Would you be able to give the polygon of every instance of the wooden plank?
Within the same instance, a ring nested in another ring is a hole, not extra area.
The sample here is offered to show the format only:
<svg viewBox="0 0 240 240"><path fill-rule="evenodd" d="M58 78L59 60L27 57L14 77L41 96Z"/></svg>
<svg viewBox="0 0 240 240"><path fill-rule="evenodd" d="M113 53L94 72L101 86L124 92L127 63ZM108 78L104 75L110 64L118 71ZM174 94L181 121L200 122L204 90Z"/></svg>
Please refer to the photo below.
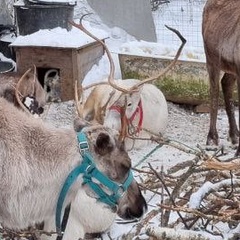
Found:
<svg viewBox="0 0 240 240"><path fill-rule="evenodd" d="M34 65L38 68L44 68L48 69L50 68L59 69L61 90L61 100L64 101L74 99L74 88L75 80L82 81L87 73L92 67L93 65L97 63L104 53L103 47L99 42L95 42L87 45L85 48L75 48L77 49L69 48L40 47L29 46L25 47L19 46L15 47L16 55L17 69L18 73L23 74L26 70L30 68Z"/></svg>
<svg viewBox="0 0 240 240"><path fill-rule="evenodd" d="M17 47L16 49L17 65L17 69L20 74L24 73L28 68L33 66L35 63L36 67L50 68L59 68L61 67L72 68L71 55L71 50L67 49L55 50L57 49L52 48L48 48L44 47L40 48L30 47Z"/></svg>
<svg viewBox="0 0 240 240"><path fill-rule="evenodd" d="M80 68L79 75L79 81L82 82L82 81L88 72L92 67L93 65L98 63L98 62L104 54L104 50L103 46L99 43L95 43L94 45L91 45L83 49L79 49L78 52L77 59L79 70Z"/></svg>

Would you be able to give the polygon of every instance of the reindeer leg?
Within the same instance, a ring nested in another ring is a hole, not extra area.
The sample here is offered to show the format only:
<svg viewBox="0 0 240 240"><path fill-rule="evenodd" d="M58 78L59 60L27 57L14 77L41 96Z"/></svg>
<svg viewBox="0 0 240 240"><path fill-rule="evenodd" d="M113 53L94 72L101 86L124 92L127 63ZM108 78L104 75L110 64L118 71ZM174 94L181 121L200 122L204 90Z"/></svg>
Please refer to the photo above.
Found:
<svg viewBox="0 0 240 240"><path fill-rule="evenodd" d="M206 65L208 66L209 80L210 78L209 84L210 82L210 108L211 106L210 115L210 126L207 138L207 145L218 145L218 134L216 126L218 109L219 99L219 82L220 70L212 66Z"/></svg>
<svg viewBox="0 0 240 240"><path fill-rule="evenodd" d="M229 125L229 137L232 143L233 144L237 144L239 135L238 128L236 122L234 109L234 105L233 92L234 84L236 79L235 78L232 74L229 74L225 73L222 78L221 82L222 88L225 104L226 112L228 117Z"/></svg>
<svg viewBox="0 0 240 240"><path fill-rule="evenodd" d="M239 103L240 99L240 77L239 79L240 74L238 74L237 82L238 94L238 103L239 117L239 125L240 123L240 101ZM240 156L240 139L239 137L239 141L237 150L235 154L235 156Z"/></svg>

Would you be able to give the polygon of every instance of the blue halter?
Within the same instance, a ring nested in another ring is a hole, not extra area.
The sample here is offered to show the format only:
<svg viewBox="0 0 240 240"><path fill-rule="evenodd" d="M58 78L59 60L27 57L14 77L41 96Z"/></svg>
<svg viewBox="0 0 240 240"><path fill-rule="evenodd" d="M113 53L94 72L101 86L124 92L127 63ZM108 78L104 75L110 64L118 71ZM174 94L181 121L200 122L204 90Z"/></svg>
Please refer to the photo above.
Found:
<svg viewBox="0 0 240 240"><path fill-rule="evenodd" d="M98 195L98 200L104 203L109 205L111 207L115 207L125 191L128 189L133 180L133 175L131 170L130 170L127 178L123 184L119 184L113 181L104 174L99 171L96 166L90 152L89 151L89 147L86 136L83 132L78 132L77 137L79 145L79 149L83 159L82 163L73 169L70 173L66 179L59 195L57 204L55 220L56 228L58 235L62 235L61 228L61 214L64 201L68 191L73 183L77 178L81 174L83 174L83 184L88 184L93 191ZM104 191L100 185L104 185L109 190L113 193L109 194ZM99 181L100 183L96 183L92 181L93 178Z"/></svg>

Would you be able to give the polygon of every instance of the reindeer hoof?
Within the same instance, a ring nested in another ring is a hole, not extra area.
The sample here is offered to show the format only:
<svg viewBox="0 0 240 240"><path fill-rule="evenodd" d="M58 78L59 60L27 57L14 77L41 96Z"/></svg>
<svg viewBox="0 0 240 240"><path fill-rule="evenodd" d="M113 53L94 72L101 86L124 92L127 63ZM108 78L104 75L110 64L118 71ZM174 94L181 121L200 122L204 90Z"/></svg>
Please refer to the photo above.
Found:
<svg viewBox="0 0 240 240"><path fill-rule="evenodd" d="M238 138L237 136L229 136L227 140L231 142L233 146L234 145L238 145L238 141L239 143Z"/></svg>
<svg viewBox="0 0 240 240"><path fill-rule="evenodd" d="M101 238L102 237L102 233L86 233L85 235L85 239L90 239Z"/></svg>
<svg viewBox="0 0 240 240"><path fill-rule="evenodd" d="M219 142L219 138L217 133L212 133L211 131L208 133L206 145L210 145L211 146L213 145L218 146Z"/></svg>
<svg viewBox="0 0 240 240"><path fill-rule="evenodd" d="M214 139L208 139L206 143L206 145L211 146L218 146L219 143L218 140Z"/></svg>

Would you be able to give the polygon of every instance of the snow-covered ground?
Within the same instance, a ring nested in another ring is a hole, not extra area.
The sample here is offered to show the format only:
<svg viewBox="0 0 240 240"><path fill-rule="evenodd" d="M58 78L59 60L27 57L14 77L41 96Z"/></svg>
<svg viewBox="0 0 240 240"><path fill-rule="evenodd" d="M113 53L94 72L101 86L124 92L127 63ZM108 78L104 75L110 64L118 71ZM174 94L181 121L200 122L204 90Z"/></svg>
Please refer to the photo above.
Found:
<svg viewBox="0 0 240 240"><path fill-rule="evenodd" d="M169 122L164 137L179 143L183 146L188 146L192 149L199 149L198 145L204 149L209 125L209 114L196 114L191 109L187 109L169 102L168 104L169 112ZM112 53L116 67L115 77L120 79L121 75L117 55L119 52L139 55L162 56L173 57L178 46L174 45L166 45L159 43L150 43L142 41L137 41L131 36L124 31L118 28L109 28L103 24L99 23L99 19L92 16L91 23L86 25L94 34L94 27L105 31L109 37L106 41L106 43ZM129 153L131 157L133 166L141 170L149 170L149 163L159 172L162 166L164 171L177 164L194 158L194 155L185 152L171 146L165 145L158 149L154 153L147 157L148 153L154 149L157 144L153 143L151 145L139 150L133 150ZM75 113L74 103L71 101L61 104L53 103L48 105L43 119L59 127L68 127L72 124L72 120ZM136 237L134 234L136 230L137 223L120 224L116 221L109 231L103 235L103 240L112 239L120 239L129 232L133 233L132 238L127 239L133 239L139 237L138 239L148 239L145 234L146 228L150 226L160 227L160 217L158 216L147 222L140 233ZM109 68L107 57L104 55L99 64L94 66L85 78L84 83L85 85L93 82L100 81L108 76ZM225 111L221 110L218 117L218 125L220 140L220 144L225 145L225 150L229 157L233 157L235 151L227 140L228 125ZM196 56L192 58L202 61L206 60L202 50L197 50L192 47L185 47L180 59L189 59L189 56ZM160 195L154 194L150 191L145 190L144 195L148 203L149 211L146 215L153 209L159 209L158 205L161 201ZM228 228L226 232L224 229L221 236L215 236L205 233L211 240L226 239L230 236ZM86 5L86 1L79 1L76 16L80 12L89 12L89 6ZM138 177L139 181L147 177L146 175L136 171L134 176ZM175 219L176 215L170 215ZM185 3L190 1L181 0ZM155 13L155 17L160 15Z"/></svg>
<svg viewBox="0 0 240 240"><path fill-rule="evenodd" d="M208 132L209 120L209 114L196 114L191 110L169 102L168 104L169 114L169 122L164 137L165 138L174 142L182 147L186 147L193 150L205 149L206 137ZM141 149L129 151L129 154L132 160L132 165L139 170L149 172L149 163L155 170L160 172L162 166L165 173L169 168L186 161L192 160L195 156L172 146L165 145L155 151L154 150L157 144L153 143L148 146ZM118 219L107 232L101 238L105 240L116 239L134 239L133 236L138 237L141 239L149 239L149 237L145 235L145 231L150 227L160 227L160 214L146 223L145 217L152 211L158 209L161 202L161 196L150 191L144 190L143 192L148 204L148 211L143 218L143 219L136 223L125 223ZM64 104L51 103L48 107L48 111L44 118L44 120L49 122L58 127L68 127L72 125L72 120L75 115L75 107L73 102L69 101ZM220 145L224 146L226 154L224 157L230 158L234 156L235 150L227 140L228 130L227 118L224 110L220 110L218 117L218 126L220 141ZM214 236L205 232L202 234L208 237L209 240L229 239L230 234L228 228L226 232L222 228L222 233L225 238L218 236ZM148 174L140 173L134 170L134 174L140 183L145 179L149 177ZM144 226L139 234L135 236L136 229L139 223L144 223ZM177 217L173 213L171 221ZM155 189L160 192L161 194L161 189ZM236 228L233 232L238 231ZM149 155L152 150L154 152ZM211 155L213 152L209 152Z"/></svg>

